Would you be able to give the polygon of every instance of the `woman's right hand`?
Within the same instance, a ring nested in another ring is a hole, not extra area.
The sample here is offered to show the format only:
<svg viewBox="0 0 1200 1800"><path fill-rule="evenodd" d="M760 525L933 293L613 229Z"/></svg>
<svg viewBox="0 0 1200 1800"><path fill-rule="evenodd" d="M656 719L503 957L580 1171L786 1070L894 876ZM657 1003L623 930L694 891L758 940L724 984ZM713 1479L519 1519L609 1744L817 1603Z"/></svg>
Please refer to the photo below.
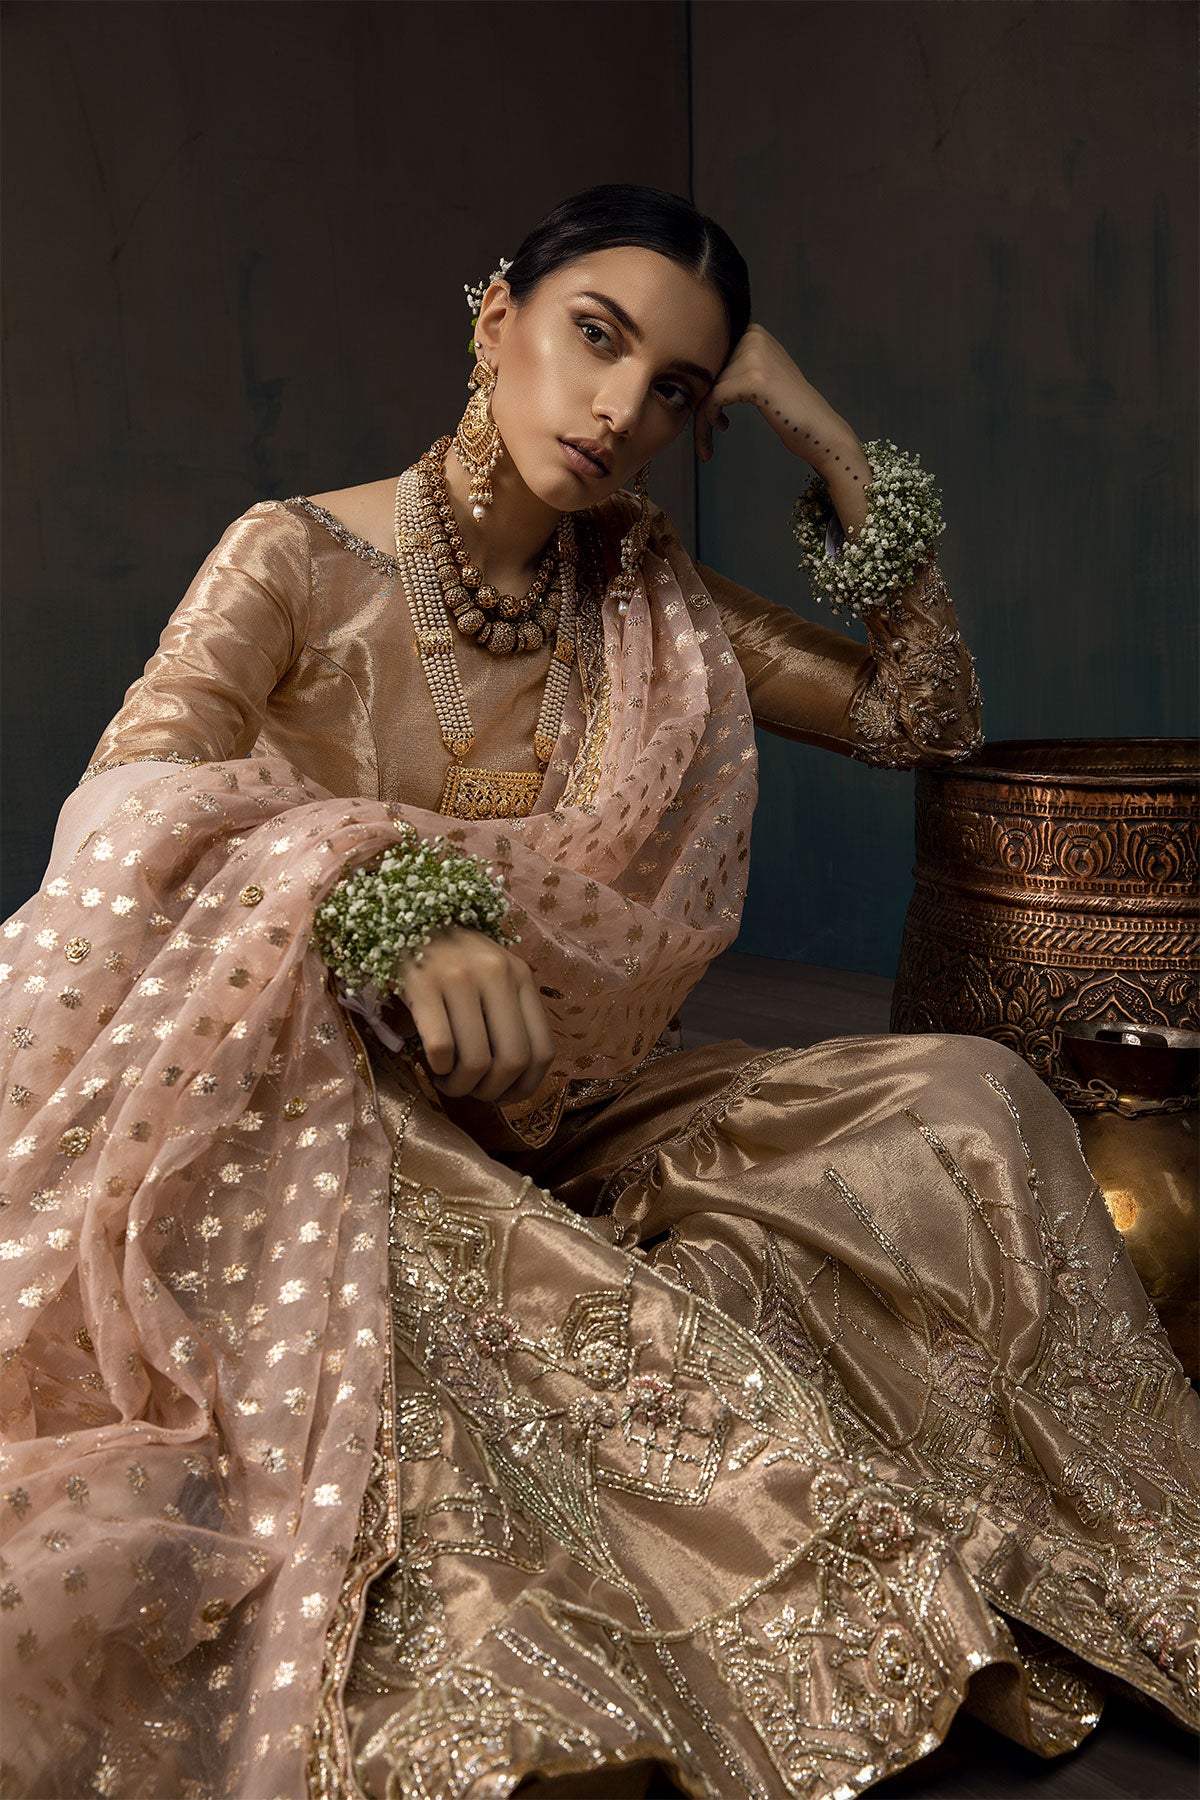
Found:
<svg viewBox="0 0 1200 1800"><path fill-rule="evenodd" d="M512 1104L532 1097L542 1083L554 1058L554 1045L545 1011L527 964L511 950L471 927L455 926L438 931L424 948L420 961L405 960L401 1003L407 1007L421 1040L435 1087L448 1096Z"/></svg>

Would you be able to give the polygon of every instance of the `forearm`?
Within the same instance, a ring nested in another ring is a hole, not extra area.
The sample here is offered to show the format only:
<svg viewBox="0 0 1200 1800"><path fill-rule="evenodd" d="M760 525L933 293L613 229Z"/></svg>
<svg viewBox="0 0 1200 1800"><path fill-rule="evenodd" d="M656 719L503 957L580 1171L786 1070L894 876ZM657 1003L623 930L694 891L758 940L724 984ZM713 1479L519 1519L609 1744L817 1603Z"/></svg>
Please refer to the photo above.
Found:
<svg viewBox="0 0 1200 1800"><path fill-rule="evenodd" d="M955 608L936 562L931 561L884 607L867 614L867 645L808 621L699 564L696 568L718 604L732 647L744 673L753 716L757 725L785 738L828 748L877 766L899 769L950 763L970 754L982 740L981 699L973 661L959 631Z"/></svg>
<svg viewBox="0 0 1200 1800"><path fill-rule="evenodd" d="M823 478L847 539L854 540L866 519L870 507L864 491L872 478L872 471L861 444L849 423L839 418L827 427L820 442L806 448L802 457Z"/></svg>
<svg viewBox="0 0 1200 1800"><path fill-rule="evenodd" d="M861 679L848 711L853 757L878 766L902 769L951 763L969 755L982 744L982 701L973 659L961 635L956 610L936 561L931 558L905 587L883 606L863 614L873 661Z"/></svg>
<svg viewBox="0 0 1200 1800"><path fill-rule="evenodd" d="M178 768L177 762L137 761L108 769L72 790L60 810L49 860L43 879L43 885L63 874L82 845L130 794Z"/></svg>

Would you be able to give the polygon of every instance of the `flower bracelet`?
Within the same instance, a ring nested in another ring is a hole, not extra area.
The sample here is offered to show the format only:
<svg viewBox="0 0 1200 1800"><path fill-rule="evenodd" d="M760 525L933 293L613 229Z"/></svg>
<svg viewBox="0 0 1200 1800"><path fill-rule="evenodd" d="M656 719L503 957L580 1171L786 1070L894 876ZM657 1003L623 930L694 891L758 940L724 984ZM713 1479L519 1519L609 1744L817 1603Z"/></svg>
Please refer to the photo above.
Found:
<svg viewBox="0 0 1200 1800"><path fill-rule="evenodd" d="M454 925L472 927L505 946L521 940L504 922L510 901L490 867L471 855L449 847L441 835L424 841L409 822L401 825L402 839L376 858L342 877L314 914L314 945L325 962L338 975L347 995L372 987L382 996L402 992L402 961L421 962L423 949L437 930Z"/></svg>
<svg viewBox="0 0 1200 1800"><path fill-rule="evenodd" d="M932 555L943 529L940 493L930 472L920 467L920 456L902 452L889 440L873 440L862 447L872 469L872 478L864 490L870 511L853 541L844 541L836 558L828 546L829 535L842 536L827 484L816 475L797 500L792 528L814 588L834 606L861 617L877 608L910 582L918 566Z"/></svg>

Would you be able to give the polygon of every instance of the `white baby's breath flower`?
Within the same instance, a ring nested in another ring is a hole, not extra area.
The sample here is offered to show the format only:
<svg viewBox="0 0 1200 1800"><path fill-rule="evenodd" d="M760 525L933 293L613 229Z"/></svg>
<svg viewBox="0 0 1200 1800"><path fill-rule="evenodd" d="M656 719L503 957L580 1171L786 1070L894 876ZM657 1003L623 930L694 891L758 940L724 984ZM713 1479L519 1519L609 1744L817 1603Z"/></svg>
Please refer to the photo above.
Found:
<svg viewBox="0 0 1200 1800"><path fill-rule="evenodd" d="M880 606L911 580L918 566L932 555L942 530L941 499L930 472L920 467L920 456L899 451L891 440L874 440L862 446L873 474L864 491L870 510L854 542L845 542L836 560L825 554L825 535L834 511L827 484L817 476L797 500L792 527L815 590L835 607L863 616Z"/></svg>
<svg viewBox="0 0 1200 1800"><path fill-rule="evenodd" d="M504 923L508 898L489 870L468 854L447 846L442 835L423 842L414 834L367 865L345 875L316 913L314 943L324 960L338 973L348 994L354 994L367 984L385 993L401 991L402 974L398 966L407 960L417 961L435 931L450 924L470 924L505 944L520 941Z"/></svg>

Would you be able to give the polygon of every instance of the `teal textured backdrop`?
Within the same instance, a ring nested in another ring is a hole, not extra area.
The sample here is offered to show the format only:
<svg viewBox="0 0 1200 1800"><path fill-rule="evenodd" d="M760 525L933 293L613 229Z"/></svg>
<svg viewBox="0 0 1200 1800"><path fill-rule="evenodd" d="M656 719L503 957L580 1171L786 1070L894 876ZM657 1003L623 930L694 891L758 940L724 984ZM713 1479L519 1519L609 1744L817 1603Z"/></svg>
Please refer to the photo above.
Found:
<svg viewBox="0 0 1200 1800"><path fill-rule="evenodd" d="M397 471L454 422L465 399L469 322L461 285L481 278L562 195L601 180L638 180L687 193L726 225L750 263L756 315L864 440L884 436L919 454L944 491L942 565L980 671L987 737L1191 733L1197 729L1196 309L1197 247L1194 9L1190 4L740 0L491 0L486 4L17 4L5 8L1 120L6 231L4 405L4 913L37 886L58 807L195 570L228 522L257 499L336 488ZM913 778L762 735L762 785L741 950L891 975L911 886ZM808 469L744 406L707 467L695 467L686 441L656 467L651 489L702 559L763 594L854 633L808 595L788 521Z"/></svg>
<svg viewBox="0 0 1200 1800"><path fill-rule="evenodd" d="M739 4L699 3L692 6L694 178L698 202L728 224L752 270L756 315L863 440L886 437L920 456L942 488L946 524L939 555L983 689L986 738L1194 734L1197 729L1197 215L1194 9L1175 5ZM741 951L893 975L911 883L913 775L871 768L760 733L761 790ZM811 598L789 530L790 505L809 476L757 415L742 409L699 478L699 549L704 562L817 620L840 622Z"/></svg>

